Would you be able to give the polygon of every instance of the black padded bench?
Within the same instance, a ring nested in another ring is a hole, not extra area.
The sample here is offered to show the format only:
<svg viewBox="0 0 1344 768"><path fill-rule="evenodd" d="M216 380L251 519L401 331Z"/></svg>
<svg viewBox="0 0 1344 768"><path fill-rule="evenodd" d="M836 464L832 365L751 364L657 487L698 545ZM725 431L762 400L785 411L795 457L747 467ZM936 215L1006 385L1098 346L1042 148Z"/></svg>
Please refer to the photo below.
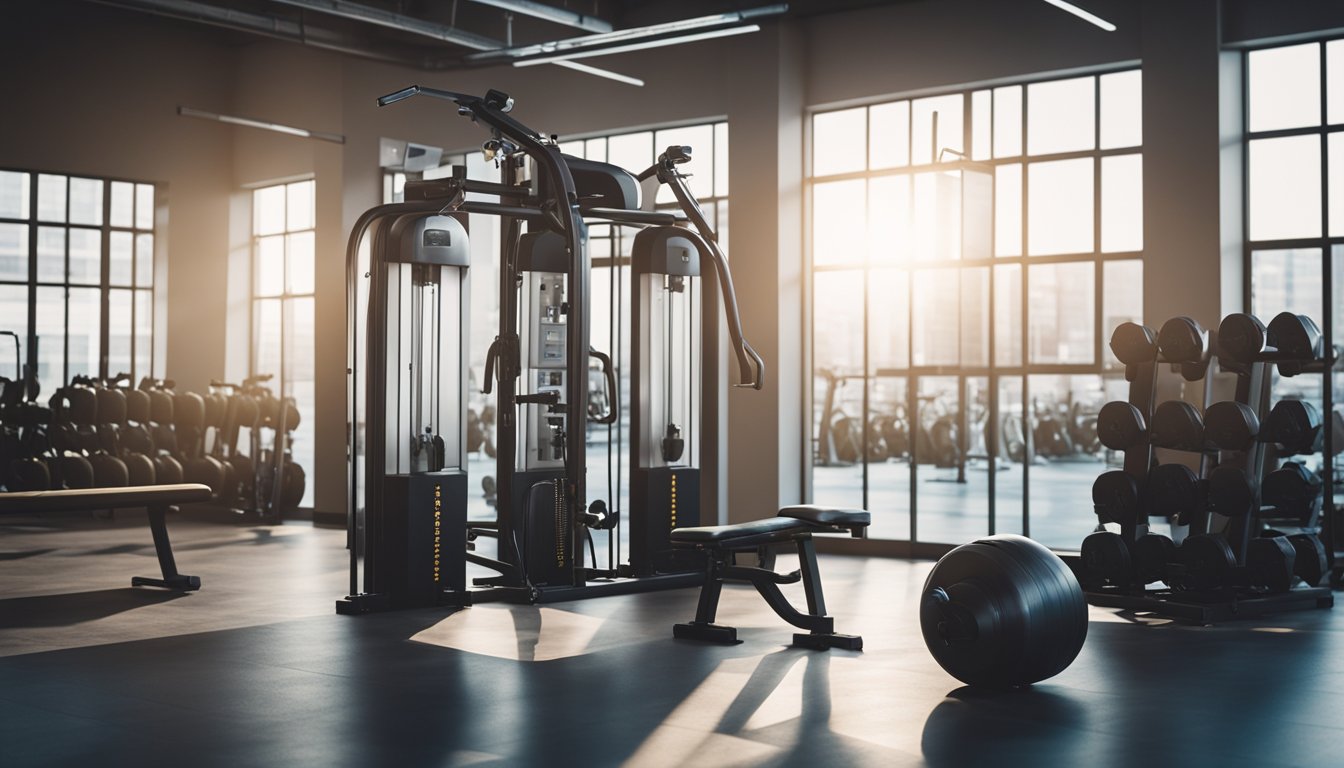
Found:
<svg viewBox="0 0 1344 768"><path fill-rule="evenodd" d="M132 577L132 586L153 586L185 591L198 590L201 584L199 577L178 574L166 527L165 513L176 505L211 500L211 491L207 486L199 484L174 484L169 485L0 493L0 515L29 515L53 512L82 511L127 508L146 508L156 551L163 578Z"/></svg>
<svg viewBox="0 0 1344 768"><path fill-rule="evenodd" d="M809 632L795 634L793 645L820 650L836 647L852 650L862 650L862 637L835 633L833 618L827 615L812 537L815 533L861 535L870 522L868 511L800 505L782 508L776 517L729 525L681 528L671 531L670 540L674 547L700 550L706 555L705 576L694 622L674 625L674 637L721 643L738 643L736 628L714 623L723 582L730 579L749 581L779 616L791 624ZM785 575L772 571L773 557L769 547L786 542L796 543L800 564L799 570ZM803 582L809 612L803 613L794 608L780 590L779 585L796 583ZM759 554L762 567L737 565L736 554L753 550Z"/></svg>

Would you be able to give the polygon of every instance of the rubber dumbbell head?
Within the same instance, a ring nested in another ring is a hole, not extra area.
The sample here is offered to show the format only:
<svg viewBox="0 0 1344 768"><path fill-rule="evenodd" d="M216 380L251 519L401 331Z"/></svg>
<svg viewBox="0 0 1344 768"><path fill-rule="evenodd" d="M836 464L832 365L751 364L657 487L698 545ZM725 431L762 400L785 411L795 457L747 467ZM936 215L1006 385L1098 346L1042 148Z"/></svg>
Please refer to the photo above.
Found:
<svg viewBox="0 0 1344 768"><path fill-rule="evenodd" d="M1261 493L1264 504L1274 507L1278 517L1292 517L1304 524L1312 518L1320 499L1323 484L1321 478L1300 462L1285 462L1282 466L1267 474L1262 482Z"/></svg>
<svg viewBox="0 0 1344 768"><path fill-rule="evenodd" d="M1136 520L1138 511L1138 485L1134 478L1122 470L1112 470L1103 473L1093 482L1092 495L1094 510L1101 523L1125 524Z"/></svg>
<svg viewBox="0 0 1344 768"><path fill-rule="evenodd" d="M1202 417L1198 409L1191 404L1182 400L1171 400L1160 403L1155 410L1150 427L1150 439L1154 446L1178 450L1199 452L1204 450L1204 426Z"/></svg>
<svg viewBox="0 0 1344 768"><path fill-rule="evenodd" d="M153 390L148 393L150 398L151 418L154 423L162 425L170 425L174 423L174 399L170 393L160 390Z"/></svg>
<svg viewBox="0 0 1344 768"><path fill-rule="evenodd" d="M1133 547L1134 572L1139 583L1146 585L1158 582L1165 582L1169 578L1173 564L1177 561L1176 546L1170 537L1150 533L1139 537Z"/></svg>
<svg viewBox="0 0 1344 768"><path fill-rule="evenodd" d="M1112 334L1109 344L1110 348L1118 360L1125 365L1135 365L1156 360L1158 352L1158 336L1151 328L1131 322L1119 324Z"/></svg>
<svg viewBox="0 0 1344 768"><path fill-rule="evenodd" d="M97 425L119 425L125 423L127 419L127 406L126 395L122 390L115 388L103 388L96 391L97 415Z"/></svg>
<svg viewBox="0 0 1344 768"><path fill-rule="evenodd" d="M1171 520L1180 525L1188 525L1204 504L1203 492L1198 479L1190 468L1181 463L1165 463L1150 469L1148 481L1152 490L1153 512L1157 515Z"/></svg>
<svg viewBox="0 0 1344 768"><path fill-rule="evenodd" d="M64 398L66 406L62 414L63 420L78 426L93 426L97 420L97 395L93 390L85 387L67 387L64 391Z"/></svg>
<svg viewBox="0 0 1344 768"><path fill-rule="evenodd" d="M1309 587L1319 586L1323 578L1329 570L1329 559L1324 544L1318 535L1306 533L1289 536L1288 540L1295 550L1294 575Z"/></svg>
<svg viewBox="0 0 1344 768"><path fill-rule="evenodd" d="M1218 346L1220 356L1237 363L1245 364L1253 362L1264 352L1267 341L1267 329L1261 321L1253 315L1242 313L1234 313L1225 317L1219 327L1218 334Z"/></svg>
<svg viewBox="0 0 1344 768"><path fill-rule="evenodd" d="M47 465L41 460L37 458L20 458L11 463L9 491L43 491L51 488L51 476Z"/></svg>
<svg viewBox="0 0 1344 768"><path fill-rule="evenodd" d="M1060 673L1076 658L1086 638L1088 626L1086 602L1076 578L1064 562L1039 543L1019 536L1001 535L982 539L953 549L935 565L925 583L920 608L920 624L925 643L934 658L949 674L968 685L1000 688L1030 685Z"/></svg>
<svg viewBox="0 0 1344 768"><path fill-rule="evenodd" d="M1257 513L1258 507L1255 493L1245 472L1236 466L1226 465L1215 468L1210 474L1208 484L1208 504L1210 511L1227 517L1238 518Z"/></svg>
<svg viewBox="0 0 1344 768"><path fill-rule="evenodd" d="M1082 581L1084 586L1093 590L1108 586L1128 586L1132 578L1132 559L1127 542L1119 534L1107 531L1097 531L1087 536L1082 542L1080 556Z"/></svg>
<svg viewBox="0 0 1344 768"><path fill-rule="evenodd" d="M155 468L156 484L181 484L184 479L183 467L173 456L161 455L152 458Z"/></svg>
<svg viewBox="0 0 1344 768"><path fill-rule="evenodd" d="M1105 447L1119 451L1128 450L1137 446L1147 439L1147 426L1141 412L1132 404L1122 401L1113 401L1105 404L1100 410L1097 419L1097 432L1099 440Z"/></svg>
<svg viewBox="0 0 1344 768"><path fill-rule="evenodd" d="M128 486L145 486L154 485L156 481L155 465L148 456L141 454L126 454L123 459L128 473Z"/></svg>
<svg viewBox="0 0 1344 768"><path fill-rule="evenodd" d="M1248 543L1246 554L1246 565L1247 577L1252 587L1263 589L1271 593L1280 593L1288 591L1293 585L1296 550L1285 536L1253 538Z"/></svg>
<svg viewBox="0 0 1344 768"><path fill-rule="evenodd" d="M1267 328L1268 344L1278 350L1279 357L1298 362L1311 362L1319 357L1321 350L1322 334L1314 321L1309 316L1283 312L1272 318Z"/></svg>
<svg viewBox="0 0 1344 768"><path fill-rule="evenodd" d="M1174 363L1198 363L1203 360L1208 350L1208 334L1198 322L1192 318L1183 316L1170 319L1164 323L1158 335L1158 350L1164 361Z"/></svg>
<svg viewBox="0 0 1344 768"><path fill-rule="evenodd" d="M1255 412L1247 405L1233 401L1221 401L1210 405L1205 411L1203 418L1205 447L1212 450L1241 451L1249 450L1259 434L1260 424Z"/></svg>
<svg viewBox="0 0 1344 768"><path fill-rule="evenodd" d="M126 412L126 420L140 424L147 424L151 419L150 393L137 389L125 390Z"/></svg>
<svg viewBox="0 0 1344 768"><path fill-rule="evenodd" d="M93 467L89 459L82 456L65 456L58 459L60 478L62 486L69 489L85 489L95 487L95 476Z"/></svg>
<svg viewBox="0 0 1344 768"><path fill-rule="evenodd" d="M93 470L95 487L105 488L124 487L129 486L129 473L126 465L119 457L103 454L96 454L88 458Z"/></svg>
<svg viewBox="0 0 1344 768"><path fill-rule="evenodd" d="M1185 590L1200 591L1218 590L1230 586L1232 574L1236 566L1236 557L1227 541L1220 536L1209 534L1197 534L1186 538L1177 549L1179 567L1173 574L1173 585Z"/></svg>
<svg viewBox="0 0 1344 768"><path fill-rule="evenodd" d="M1319 450L1322 437L1322 421L1320 413L1312 403L1295 399L1284 399L1275 404L1266 418L1261 430L1259 439L1265 442L1277 444L1282 452L1288 454L1309 454Z"/></svg>

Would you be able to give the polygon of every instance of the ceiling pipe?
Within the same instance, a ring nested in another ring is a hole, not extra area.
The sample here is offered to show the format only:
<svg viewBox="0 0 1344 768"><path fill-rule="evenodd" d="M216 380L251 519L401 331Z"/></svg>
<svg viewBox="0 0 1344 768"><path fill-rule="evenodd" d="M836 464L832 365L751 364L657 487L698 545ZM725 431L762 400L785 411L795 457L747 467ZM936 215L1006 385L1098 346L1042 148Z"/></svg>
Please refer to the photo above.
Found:
<svg viewBox="0 0 1344 768"><path fill-rule="evenodd" d="M502 9L511 12L581 29L594 33L608 33L614 29L610 23L600 18L530 0L469 0L467 1Z"/></svg>

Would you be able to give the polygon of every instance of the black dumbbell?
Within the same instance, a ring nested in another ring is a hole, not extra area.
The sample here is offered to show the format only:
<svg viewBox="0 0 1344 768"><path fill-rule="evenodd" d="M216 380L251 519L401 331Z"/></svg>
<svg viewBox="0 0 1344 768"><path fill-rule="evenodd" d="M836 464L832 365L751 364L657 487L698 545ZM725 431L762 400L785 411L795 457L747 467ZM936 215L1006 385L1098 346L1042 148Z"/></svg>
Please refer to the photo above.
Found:
<svg viewBox="0 0 1344 768"><path fill-rule="evenodd" d="M1208 332L1193 318L1183 316L1170 319L1164 324L1158 334L1158 350L1162 361L1179 365L1183 378L1193 382L1203 378L1206 372L1211 348Z"/></svg>
<svg viewBox="0 0 1344 768"><path fill-rule="evenodd" d="M1183 590L1206 591L1221 589L1230 585L1232 575L1236 566L1236 557L1227 541L1220 536L1212 534L1199 534L1186 538L1177 549L1178 568L1173 569L1172 578L1173 586Z"/></svg>
<svg viewBox="0 0 1344 768"><path fill-rule="evenodd" d="M1092 493L1094 509L1101 523L1125 524L1136 520L1138 509L1138 486L1133 477L1121 470L1112 470L1103 473L1093 482Z"/></svg>
<svg viewBox="0 0 1344 768"><path fill-rule="evenodd" d="M1188 525L1204 506L1205 500L1205 492L1194 472L1187 466L1177 463L1166 463L1154 467L1149 471L1148 480L1153 505L1152 514L1174 521L1177 525Z"/></svg>
<svg viewBox="0 0 1344 768"><path fill-rule="evenodd" d="M1207 408L1203 416L1204 430L1203 434L1205 446L1211 449L1229 451L1246 451L1251 448L1260 431L1260 423L1254 411L1248 405L1233 401L1222 401L1214 403Z"/></svg>
<svg viewBox="0 0 1344 768"><path fill-rule="evenodd" d="M1289 455L1314 453L1320 451L1323 438L1322 421L1321 415L1314 405L1306 401L1293 399L1284 399L1275 404L1266 418L1258 439L1264 442L1277 444L1281 452Z"/></svg>
<svg viewBox="0 0 1344 768"><path fill-rule="evenodd" d="M1292 587L1294 576L1296 553L1294 546L1286 537L1280 535L1254 538L1249 541L1246 554L1246 575L1250 586L1273 593L1286 592Z"/></svg>
<svg viewBox="0 0 1344 768"><path fill-rule="evenodd" d="M1087 589L1096 589L1106 586L1125 586L1130 583L1133 575L1132 564L1128 544L1120 534L1107 531L1097 531L1087 536L1081 544L1080 557L1082 569L1081 580Z"/></svg>
<svg viewBox="0 0 1344 768"><path fill-rule="evenodd" d="M1150 533L1139 537L1134 544L1132 555L1135 572L1139 582L1145 585L1157 582L1167 582L1173 569L1173 564L1177 562L1177 547L1169 537Z"/></svg>
<svg viewBox="0 0 1344 768"><path fill-rule="evenodd" d="M1289 536L1288 540L1295 550L1294 573L1308 587L1318 587L1322 579L1329 570L1329 560L1324 544L1318 535L1306 533Z"/></svg>
<svg viewBox="0 0 1344 768"><path fill-rule="evenodd" d="M1317 504L1321 497L1323 480L1301 463L1289 461L1267 475L1262 482L1261 492L1263 504L1276 508L1276 516L1293 518L1304 524L1312 517L1317 508Z"/></svg>
<svg viewBox="0 0 1344 768"><path fill-rule="evenodd" d="M1130 322L1118 325L1112 334L1109 346L1119 361L1126 365L1136 365L1156 360L1158 352L1158 336L1151 328Z"/></svg>
<svg viewBox="0 0 1344 768"><path fill-rule="evenodd" d="M1194 452L1206 452L1203 417L1197 408L1190 403L1180 400L1171 400L1160 403L1155 410L1150 427L1150 442L1157 447Z"/></svg>

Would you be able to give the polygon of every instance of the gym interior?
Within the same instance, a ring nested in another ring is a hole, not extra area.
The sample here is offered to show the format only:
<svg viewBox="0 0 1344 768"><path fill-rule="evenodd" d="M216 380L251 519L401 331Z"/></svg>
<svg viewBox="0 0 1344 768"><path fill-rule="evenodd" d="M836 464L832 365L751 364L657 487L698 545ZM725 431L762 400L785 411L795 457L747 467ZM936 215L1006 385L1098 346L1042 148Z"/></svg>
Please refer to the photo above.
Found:
<svg viewBox="0 0 1344 768"><path fill-rule="evenodd" d="M1344 129L1344 5L1328 0L717 0L16 0L0 13L0 385L0 752L4 765L1053 765L1338 765L1344 752L1344 617L1332 606L1344 564L1336 454L1344 447L1339 295L1344 286Z"/></svg>

